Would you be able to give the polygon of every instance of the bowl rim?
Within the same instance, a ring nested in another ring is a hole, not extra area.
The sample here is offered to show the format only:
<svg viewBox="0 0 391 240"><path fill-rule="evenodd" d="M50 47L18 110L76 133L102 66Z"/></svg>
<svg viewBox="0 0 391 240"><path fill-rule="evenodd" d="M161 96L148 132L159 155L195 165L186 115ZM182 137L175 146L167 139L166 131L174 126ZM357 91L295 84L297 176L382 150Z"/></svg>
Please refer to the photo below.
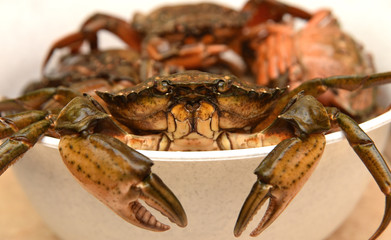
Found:
<svg viewBox="0 0 391 240"><path fill-rule="evenodd" d="M265 157L276 145L271 146L232 150L200 151L165 151L143 150L137 150L155 161L168 162L187 162L191 161L195 162L216 161L238 160L249 159L256 157ZM383 126L391 122L391 110L390 110L378 116L358 125L366 132L369 132L375 129ZM338 131L332 133L326 134L326 144L331 144L346 139L342 131ZM44 136L39 143L50 148L58 148L59 139L47 136Z"/></svg>

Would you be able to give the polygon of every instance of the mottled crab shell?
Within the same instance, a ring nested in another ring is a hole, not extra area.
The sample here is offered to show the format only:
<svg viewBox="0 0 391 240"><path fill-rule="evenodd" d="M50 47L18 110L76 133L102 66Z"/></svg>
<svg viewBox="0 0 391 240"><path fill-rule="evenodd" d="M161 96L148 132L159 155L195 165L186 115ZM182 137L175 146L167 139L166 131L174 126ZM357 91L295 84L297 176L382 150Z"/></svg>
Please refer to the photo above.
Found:
<svg viewBox="0 0 391 240"><path fill-rule="evenodd" d="M269 88L257 86L249 86L243 83L233 75L219 75L196 71L186 71L186 72L174 74L167 76L156 76L141 84L126 89L116 93L104 92L96 92L106 103L108 108L113 116L123 124L136 131L164 131L167 119L167 113L177 104L183 102L193 105L204 101L214 106L219 115L219 125L220 129L234 129L251 128L256 124L262 121L269 113L280 97L284 90L279 88Z"/></svg>
<svg viewBox="0 0 391 240"><path fill-rule="evenodd" d="M222 28L241 28L246 22L248 18L248 14L242 13L227 7L211 3L201 3L188 6L190 4L182 5L168 6L157 9L149 14L147 15L136 13L132 22L134 28L141 32L148 33L162 34L167 33L185 33L200 34L209 31L211 34L215 29ZM201 13L203 17L199 17Z"/></svg>
<svg viewBox="0 0 391 240"><path fill-rule="evenodd" d="M64 85L68 86L72 83L91 78L103 78L111 80L124 79L134 82L138 82L138 74L135 66L140 57L138 53L130 49L123 50L115 49L116 50L94 51L88 54L74 54L66 55L60 59L60 63L53 69L49 73L45 74L45 81L57 81ZM55 85L53 83L49 85Z"/></svg>

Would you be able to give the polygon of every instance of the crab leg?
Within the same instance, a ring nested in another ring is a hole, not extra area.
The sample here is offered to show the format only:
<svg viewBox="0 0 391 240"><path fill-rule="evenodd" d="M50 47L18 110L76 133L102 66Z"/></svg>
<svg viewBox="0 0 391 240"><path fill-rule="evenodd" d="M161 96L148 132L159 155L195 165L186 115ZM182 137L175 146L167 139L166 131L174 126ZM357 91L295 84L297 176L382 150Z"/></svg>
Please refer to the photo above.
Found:
<svg viewBox="0 0 391 240"><path fill-rule="evenodd" d="M43 119L28 126L15 133L12 135L0 145L0 175L20 157L35 144L44 133L48 130L51 125L51 120Z"/></svg>
<svg viewBox="0 0 391 240"><path fill-rule="evenodd" d="M100 30L104 29L113 33L116 35L127 44L136 50L140 50L140 37L138 33L130 26L130 24L123 20L109 15L99 13L92 16L82 25L81 32L86 35L93 50L98 48L97 44L97 40L96 33Z"/></svg>
<svg viewBox="0 0 391 240"><path fill-rule="evenodd" d="M311 95L315 97L319 96L330 88L343 89L351 91L357 90L361 88L367 88L381 85L391 83L391 72L385 72L369 75L345 76L336 76L325 78L318 78L302 83L301 85L289 92L279 100L279 104L275 106L273 110L266 119L254 128L253 132L257 132L261 131L271 124L281 112L292 98L299 93L303 92L307 95Z"/></svg>
<svg viewBox="0 0 391 240"><path fill-rule="evenodd" d="M331 115L331 119L337 122L339 126L343 131L349 143L356 153L360 158L373 176L379 187L386 197L385 212L381 223L376 232L372 235L370 239L376 239L387 227L391 221L391 173L387 164L373 142L369 137L359 126L355 121L345 114L341 113L337 108L328 108L328 111Z"/></svg>
<svg viewBox="0 0 391 240"><path fill-rule="evenodd" d="M28 150L35 145L39 138L49 130L53 123L53 115L46 111L33 110L8 115L0 118L0 139L8 137L0 146L0 175L5 171ZM68 88L58 87L60 88L46 88L30 92L18 98L5 100L0 102L0 112L5 111L19 111L29 109L37 109L44 108L49 104L57 104L64 105L71 99L80 94Z"/></svg>
<svg viewBox="0 0 391 240"><path fill-rule="evenodd" d="M49 114L45 111L35 110L30 110L32 111L28 111L14 114L8 115L4 117L0 117L0 139L2 139L10 136L19 130L31 124L43 119Z"/></svg>
<svg viewBox="0 0 391 240"><path fill-rule="evenodd" d="M168 217L170 221L175 223L179 226L184 227L187 225L187 220L186 215L179 201L166 185L162 182L158 176L152 173L150 169L153 164L150 159L130 148L125 144L118 140L109 136L101 134L93 134L86 137L67 135L62 137L59 145L59 149L64 162L70 171L81 183L87 190L99 199L125 220L137 226L154 231L164 231L169 229L169 226L162 223L155 218L145 207L141 205L138 199L142 199L149 205Z"/></svg>
<svg viewBox="0 0 391 240"><path fill-rule="evenodd" d="M284 97L286 98L290 98L303 90L307 94L314 96L318 96L323 93L330 88L344 89L351 91L357 90L361 88L365 88L377 86L386 84L391 82L391 72L383 72L369 75L343 76L336 76L325 78L318 78L305 82L298 87L289 92L289 96Z"/></svg>
<svg viewBox="0 0 391 240"><path fill-rule="evenodd" d="M55 50L61 48L68 47L71 49L71 53L75 53L79 52L79 50L85 38L81 32L76 32L68 35L58 40L54 43L52 45L49 50L44 60L42 65L41 70L44 70L51 57L54 53Z"/></svg>
<svg viewBox="0 0 391 240"><path fill-rule="evenodd" d="M293 16L301 18L307 20L311 18L313 15L304 10L299 8L272 0L250 0L243 6L242 11L248 13L252 18L248 21L247 26L253 26L257 24L265 22L269 20L280 21L285 14L290 14Z"/></svg>
<svg viewBox="0 0 391 240"><path fill-rule="evenodd" d="M44 88L29 92L17 98L13 99L7 99L0 102L0 112L7 111L21 111L37 109L44 109L50 106L50 104L55 105L56 104L61 106L65 106L70 100L77 96L80 96L81 94L69 88L63 87L59 87L55 88Z"/></svg>
<svg viewBox="0 0 391 240"><path fill-rule="evenodd" d="M55 50L59 48L70 47L72 52L78 52L84 40L87 40L92 50L98 49L98 45L97 32L101 30L106 30L113 33L117 36L127 44L134 49L138 51L140 50L140 37L138 33L130 26L130 24L123 20L115 17L104 14L95 14L87 19L81 28L79 32L73 33L66 36L54 43L49 50L44 62L43 69L51 57Z"/></svg>
<svg viewBox="0 0 391 240"><path fill-rule="evenodd" d="M5 111L11 111L39 109L41 105L49 100L56 93L56 89L54 88L44 88L34 91L30 92L24 95L14 99L7 99L0 102L0 112Z"/></svg>
<svg viewBox="0 0 391 240"><path fill-rule="evenodd" d="M273 222L282 212L302 187L309 177L315 168L323 152L325 142L325 138L323 134L313 134L308 137L302 139L298 137L290 138L279 143L261 163L256 169L254 173L257 175L257 179L243 205L237 220L234 230L234 236L239 237L251 220L267 199L270 199L268 207L264 216L256 229L251 232L250 236L257 236Z"/></svg>

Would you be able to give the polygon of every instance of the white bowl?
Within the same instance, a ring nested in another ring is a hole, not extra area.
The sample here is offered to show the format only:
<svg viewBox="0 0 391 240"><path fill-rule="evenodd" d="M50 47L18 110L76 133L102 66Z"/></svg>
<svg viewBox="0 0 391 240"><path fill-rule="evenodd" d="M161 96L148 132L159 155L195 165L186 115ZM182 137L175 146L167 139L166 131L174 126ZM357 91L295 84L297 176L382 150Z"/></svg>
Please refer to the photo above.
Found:
<svg viewBox="0 0 391 240"><path fill-rule="evenodd" d="M171 224L172 229L164 233L152 233L133 226L123 220L84 190L71 175L63 164L56 148L57 140L46 136L14 166L14 170L32 203L51 229L64 240L92 239L96 240L137 239L233 239L233 228L241 206L256 178L252 172L272 147L226 151L198 152L165 152L141 151L155 161L152 170L162 178L180 200L188 216L189 225L183 229ZM365 167L350 148L341 131L327 135L327 146L318 168L284 213L259 237L263 239L322 239L335 230L351 211L363 192L370 176ZM65 33L74 31L87 15L97 10L113 13L127 19L135 9L145 11L161 1L147 2L131 8L132 3L126 2L116 4L98 1L79 1L73 0L61 6L62 11L53 11L53 1L41 1L39 7L31 8L36 1L25 1L25 4L0 3L0 15L3 22L10 21L16 23L10 27L0 25L1 32L10 32L9 38L0 38L0 45L8 47L3 49L4 57L0 59L0 65L7 68L0 68L0 75L3 81L0 95L15 96L18 90L29 78L39 76L39 64L51 42ZM379 71L391 70L386 64L390 62L391 56L384 55L390 47L386 40L391 38L385 26L375 24L380 21L384 23L391 22L378 19L386 17L390 4L387 0L378 2L376 14L370 14L364 23L354 22L350 19L361 19L368 7L367 2L362 0L353 2L349 1L331 1L327 3L338 16L346 30L361 38L367 50L373 52ZM362 124L362 128L371 136L380 150L384 149L391 121L391 111ZM310 11L325 5L323 1L303 1L302 5L307 5ZM17 16L23 20L12 21L12 9L18 10ZM261 212L247 229L252 229L260 219ZM355 4L355 11L346 11L350 4ZM246 230L240 239L250 239ZM242 3L232 2L233 7ZM13 84L5 84L9 80L13 80ZM165 219L156 213L158 219ZM391 100L387 99L383 101L388 104ZM368 31L364 35L360 31Z"/></svg>
<svg viewBox="0 0 391 240"><path fill-rule="evenodd" d="M256 178L252 172L271 148L269 147L241 150L202 152L167 152L141 151L155 161L153 171L159 175L178 197L186 211L189 223L186 228L172 227L169 231L162 233L149 232L135 227L124 221L81 187L65 167L56 148L57 139L46 137L26 154L14 167L15 172L31 201L51 229L64 240L79 240L92 239L96 240L149 239L226 239L235 239L232 231L241 206ZM322 239L334 231L349 214L359 199L368 182L370 176L364 166L354 153L340 132L327 135L327 146L323 156L316 170L302 190L291 203L282 215L261 235L262 239ZM385 143L391 120L391 111L384 114L361 125L376 143L379 149L384 149ZM240 239L248 239L246 231ZM253 219L254 223L260 220L260 216ZM157 212L156 217L163 218ZM248 228L253 229L253 223Z"/></svg>

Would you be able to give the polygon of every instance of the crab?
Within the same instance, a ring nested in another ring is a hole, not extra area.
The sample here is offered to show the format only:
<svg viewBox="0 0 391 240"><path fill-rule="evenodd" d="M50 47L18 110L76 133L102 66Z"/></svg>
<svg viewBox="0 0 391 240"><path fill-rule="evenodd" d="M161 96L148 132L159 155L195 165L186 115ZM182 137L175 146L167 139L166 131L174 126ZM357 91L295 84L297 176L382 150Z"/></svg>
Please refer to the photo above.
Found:
<svg viewBox="0 0 391 240"><path fill-rule="evenodd" d="M82 95L73 85L87 83L89 78L67 80L68 85L33 90L18 98L0 101L0 110L6 113L0 120L0 137L6 140L0 145L0 172L2 173L35 144L45 133L60 138L59 151L65 164L69 170L87 190L125 220L139 227L154 231L164 231L171 228L158 220L137 200L141 199L180 227L188 225L186 213L176 196L151 169L153 162L136 150L141 149L164 150L219 150L246 148L278 144L262 162L255 171L257 179L239 214L234 230L234 236L240 236L263 203L270 198L268 209L259 225L250 235L257 236L279 216L310 176L320 159L325 146L325 133L335 124L342 129L351 145L373 176L386 197L386 208L383 220L371 239L376 239L389 224L391 211L391 171L370 138L363 132L355 121L335 108L325 107L314 98L329 88L338 88L353 90L391 82L391 72L369 75L332 77L307 81L292 91L281 88L271 88L246 84L232 74L215 74L197 71L185 71L179 73L152 77L138 84L120 87L117 91L96 91L95 97L100 99L101 104L88 94ZM101 75L98 71L89 77L106 76L110 84L108 75ZM112 54L103 52L97 55Z"/></svg>
<svg viewBox="0 0 391 240"><path fill-rule="evenodd" d="M340 75L363 74L370 74L376 72L371 56L365 52L360 44L342 30L338 21L328 9L322 9L315 12L312 17L301 29L297 30L295 19L289 19L284 22L275 22L271 21L254 27L245 31L245 38L249 41L248 46L251 50L247 60L250 66L257 77L256 84L282 87L288 85L293 89L301 83L315 78ZM324 105L338 107L356 119L361 121L370 116L376 107L374 99L375 91L371 89L361 90L353 93L340 89L327 92L318 98Z"/></svg>
<svg viewBox="0 0 391 240"><path fill-rule="evenodd" d="M234 231L234 236L239 236L264 202L270 198L268 210L258 226L250 235L258 235L278 217L309 177L321 157L324 147L324 134L334 125L338 125L345 133L350 143L374 177L386 198L386 208L384 217L378 229L370 239L376 239L389 224L391 212L390 188L391 176L389 168L374 144L352 119L336 108L325 107L314 98L330 88L356 90L390 82L391 73L323 78L311 80L292 90L284 88L272 88L250 84L243 72L243 63L255 61L243 55L235 34L254 29L252 23L261 29L273 20L276 25L285 23L282 17L286 12L312 22L313 16L299 9L272 1L249 1L240 12L212 4L194 5L211 11L210 17L214 16L215 8L233 15L236 23L229 22L228 29L219 29L218 25L207 26L210 32L219 32L224 44L217 38L211 40L207 32L195 33L198 28L191 28L191 33L185 37L181 28L174 28L174 33L167 27L163 32L147 31L146 25L155 16L159 19L163 11L193 10L187 6L162 8L146 17L137 16L131 25L115 17L99 14L86 21L81 30L60 40L53 45L45 61L45 65L56 48L69 47L74 54L64 57L57 70L46 75L43 82L31 85L23 96L0 102L0 137L5 140L0 147L0 173L5 171L45 134L60 138L59 150L66 166L85 188L125 220L137 226L154 231L166 231L170 227L155 218L138 200L143 200L179 226L184 228L187 224L187 217L183 208L174 194L151 169L153 162L138 152L139 149L160 150L222 150L277 145L255 171L257 179L239 214ZM131 46L130 50L98 51L96 33L103 28L112 31ZM228 70L240 76L185 70L199 67L203 70L212 70L221 64L228 65ZM92 51L85 55L76 54L85 39L90 43ZM242 38L246 41L254 40L250 32ZM233 53L235 61L223 56L228 52ZM181 15L169 14L177 21ZM160 52L168 44L169 52ZM265 8L274 14L264 15ZM272 36L274 28L266 27ZM132 26L138 22L141 27Z"/></svg>
<svg viewBox="0 0 391 240"><path fill-rule="evenodd" d="M239 10L212 3L189 4L166 6L157 9L146 15L137 12L130 23L117 17L101 13L94 14L83 23L79 31L63 37L52 45L45 61L44 67L56 49L67 47L74 53L79 51L84 40L89 43L91 50L99 50L97 33L102 30L106 30L116 35L130 47L140 53L144 67L139 75L142 81L155 74L162 75L190 69L218 73L230 73L263 86L280 87L288 85L297 86L302 82L318 77L324 77L336 75L370 74L375 72L370 56L364 52L361 46L341 29L338 22L329 10L322 10L312 13L300 8L272 0L250 0ZM362 122L376 110L374 98L375 94L373 88L362 91L357 91L353 94L344 90L328 91L318 98L326 106L335 106ZM300 31L295 30L297 18L307 22Z"/></svg>
<svg viewBox="0 0 391 240"><path fill-rule="evenodd" d="M159 8L147 15L136 13L131 23L110 15L99 13L93 15L86 20L79 31L63 37L52 45L45 61L45 65L55 50L59 48L69 47L72 52L79 52L81 45L86 40L89 44L92 51L98 49L98 42L97 33L101 30L112 32L132 48L140 52L142 57L164 63L165 67L183 68L188 69L203 68L214 65L218 62L226 64L230 67L232 71L243 72L245 68L242 57L238 55L241 45L236 40L247 23L257 22L261 23L270 20L281 21L283 14L288 13L306 19L312 15L298 8L273 1L255 1L251 0L239 11L230 8L212 3L189 4L166 6ZM234 58L224 56L229 52Z"/></svg>
<svg viewBox="0 0 391 240"><path fill-rule="evenodd" d="M138 53L131 49L112 49L103 51L93 51L88 54L69 54L61 57L59 64L49 72L43 75L43 79L29 84L22 92L27 93L39 89L61 86L73 89L75 93L80 92L87 93L95 97L95 90L106 91L117 91L127 87L136 85L140 83L139 70L141 67L139 61L140 57ZM17 106L10 106L9 108L14 108Z"/></svg>

